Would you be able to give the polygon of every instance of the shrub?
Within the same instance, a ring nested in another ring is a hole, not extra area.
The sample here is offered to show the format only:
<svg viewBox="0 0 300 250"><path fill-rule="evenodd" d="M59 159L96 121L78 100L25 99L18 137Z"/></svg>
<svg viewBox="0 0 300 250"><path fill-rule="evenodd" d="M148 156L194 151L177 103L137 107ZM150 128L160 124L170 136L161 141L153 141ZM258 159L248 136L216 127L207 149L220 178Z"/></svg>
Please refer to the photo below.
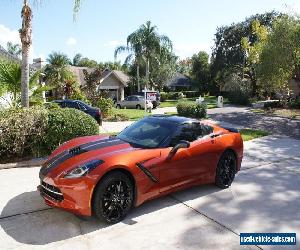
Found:
<svg viewBox="0 0 300 250"><path fill-rule="evenodd" d="M114 105L114 103L112 99L111 98L107 98L101 97L97 100L96 106L100 108L101 111L103 116L106 117L110 115L112 111L112 109Z"/></svg>
<svg viewBox="0 0 300 250"><path fill-rule="evenodd" d="M74 109L65 108L63 109L53 109L48 111L48 125L46 129L45 134L43 141L43 147L42 149L43 153L48 154L61 144L64 142L77 137L91 135L99 133L99 126L95 120L89 115L81 111Z"/></svg>
<svg viewBox="0 0 300 250"><path fill-rule="evenodd" d="M187 117L198 118L205 118L207 113L207 108L205 104L194 103L186 102L179 102L177 105L177 111L178 115Z"/></svg>
<svg viewBox="0 0 300 250"><path fill-rule="evenodd" d="M39 150L40 146L45 134L45 130L47 126L47 110L43 109L29 108L31 109L8 109L0 111L0 161L3 162L16 157L20 158L21 157L28 156L39 155Z"/></svg>
<svg viewBox="0 0 300 250"><path fill-rule="evenodd" d="M191 98L198 97L200 96L200 92L198 91L182 91L182 92L187 98Z"/></svg>
<svg viewBox="0 0 300 250"><path fill-rule="evenodd" d="M168 94L167 92L160 92L160 101L163 102L167 100L169 95Z"/></svg>
<svg viewBox="0 0 300 250"><path fill-rule="evenodd" d="M226 97L230 100L229 101L236 104L247 105L250 103L251 91L251 85L250 81L244 80L237 74L233 72L226 80L224 87L226 93Z"/></svg>
<svg viewBox="0 0 300 250"><path fill-rule="evenodd" d="M296 109L300 109L300 100L292 100L294 101L290 101L288 104L289 108Z"/></svg>
<svg viewBox="0 0 300 250"><path fill-rule="evenodd" d="M170 92L169 94L169 98L167 99L174 100L175 100L184 98L184 94L181 92Z"/></svg>
<svg viewBox="0 0 300 250"><path fill-rule="evenodd" d="M50 154L52 151L62 143L73 138L81 136L97 134L99 133L99 127L95 120L90 116L78 110L72 109L65 109L57 108L53 109L35 108L30 108L28 109L8 109L0 111L0 162L6 162L17 158L42 156Z"/></svg>

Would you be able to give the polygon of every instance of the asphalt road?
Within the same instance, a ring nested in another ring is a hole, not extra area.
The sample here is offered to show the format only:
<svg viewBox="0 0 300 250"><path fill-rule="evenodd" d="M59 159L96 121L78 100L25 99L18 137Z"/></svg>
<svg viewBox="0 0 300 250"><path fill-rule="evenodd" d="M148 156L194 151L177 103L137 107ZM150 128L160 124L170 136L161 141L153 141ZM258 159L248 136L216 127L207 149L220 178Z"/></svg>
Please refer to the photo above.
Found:
<svg viewBox="0 0 300 250"><path fill-rule="evenodd" d="M93 219L86 221L81 220L69 213L46 206L35 189L39 182L38 175L39 167L0 170L0 235L1 249L121 249L266 249L285 249L281 246L277 248L266 246L240 247L239 242L239 232L295 232L300 236L300 151L300 141L283 137L274 137L270 136L245 143L245 155L241 171L237 176L231 188L225 190L221 190L212 185L196 187L148 202L139 207L134 209L124 221L115 225L108 226ZM285 247L288 249L300 249L299 238L298 245L293 247Z"/></svg>
<svg viewBox="0 0 300 250"><path fill-rule="evenodd" d="M300 140L300 121L298 120L291 119L254 113L249 111L249 108L241 107L223 107L225 108L208 109L209 118L217 121L230 123L245 127L264 130L272 133L272 134L289 136Z"/></svg>

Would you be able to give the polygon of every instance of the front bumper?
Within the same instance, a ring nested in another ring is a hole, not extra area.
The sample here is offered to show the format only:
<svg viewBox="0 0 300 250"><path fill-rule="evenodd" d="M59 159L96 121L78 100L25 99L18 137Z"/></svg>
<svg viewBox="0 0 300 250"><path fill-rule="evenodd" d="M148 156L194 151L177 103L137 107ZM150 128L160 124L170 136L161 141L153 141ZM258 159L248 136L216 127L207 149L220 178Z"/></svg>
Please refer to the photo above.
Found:
<svg viewBox="0 0 300 250"><path fill-rule="evenodd" d="M46 176L44 179L41 179L41 184L37 188L41 195L44 199L46 204L50 206L64 209L70 212L84 216L92 216L91 201L92 192L93 188L89 183L85 181L85 178L72 179L63 179L55 180Z"/></svg>

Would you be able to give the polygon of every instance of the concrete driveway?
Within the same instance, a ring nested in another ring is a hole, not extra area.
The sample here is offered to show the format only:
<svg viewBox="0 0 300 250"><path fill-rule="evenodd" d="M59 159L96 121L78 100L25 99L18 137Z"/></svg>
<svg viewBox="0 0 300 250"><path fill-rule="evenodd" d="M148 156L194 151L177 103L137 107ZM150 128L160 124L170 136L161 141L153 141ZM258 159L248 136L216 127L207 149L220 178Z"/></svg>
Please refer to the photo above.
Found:
<svg viewBox="0 0 300 250"><path fill-rule="evenodd" d="M85 221L79 219L73 215L58 209L48 208L35 190L38 183L38 168L6 169L0 171L0 235L1 249L120 249L251 249L260 249L256 246L242 248L239 244L239 232L296 232L299 240L300 230L300 141L283 137L273 137L269 136L245 143L245 156L241 172L237 176L232 187L226 190L221 190L212 185L195 187L163 198L145 203L141 207L134 209L124 221L115 225L108 226L93 219ZM285 249L300 249L299 245L291 247ZM269 246L263 246L262 249L273 249ZM284 249L281 245L278 249Z"/></svg>

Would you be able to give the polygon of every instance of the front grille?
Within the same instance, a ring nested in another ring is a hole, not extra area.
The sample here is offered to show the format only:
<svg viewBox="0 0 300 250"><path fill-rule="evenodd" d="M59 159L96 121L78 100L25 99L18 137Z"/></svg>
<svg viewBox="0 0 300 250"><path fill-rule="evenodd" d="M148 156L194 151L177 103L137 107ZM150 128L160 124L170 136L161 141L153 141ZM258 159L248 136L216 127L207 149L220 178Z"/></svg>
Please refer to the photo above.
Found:
<svg viewBox="0 0 300 250"><path fill-rule="evenodd" d="M61 193L60 189L52 185L48 184L43 181L41 181L41 191L42 195L47 195L45 196L49 197L54 200L57 201L61 202L64 198L62 193Z"/></svg>

